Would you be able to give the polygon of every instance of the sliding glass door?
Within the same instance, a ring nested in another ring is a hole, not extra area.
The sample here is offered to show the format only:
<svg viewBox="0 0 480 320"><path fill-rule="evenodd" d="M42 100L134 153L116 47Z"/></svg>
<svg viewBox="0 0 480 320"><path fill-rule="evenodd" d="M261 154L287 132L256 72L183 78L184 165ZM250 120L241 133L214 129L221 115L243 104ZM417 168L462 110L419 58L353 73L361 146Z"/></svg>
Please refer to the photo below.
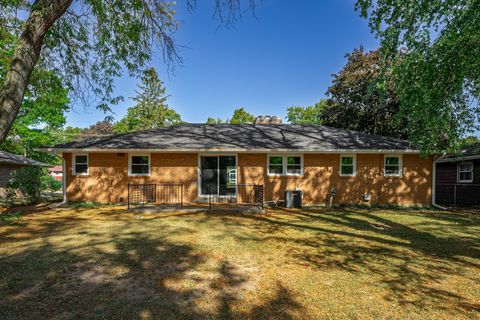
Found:
<svg viewBox="0 0 480 320"><path fill-rule="evenodd" d="M212 194L219 195L231 195L236 193L237 169L236 160L236 156L224 155L226 156L219 155L221 156L200 156L200 178L201 194L204 195Z"/></svg>

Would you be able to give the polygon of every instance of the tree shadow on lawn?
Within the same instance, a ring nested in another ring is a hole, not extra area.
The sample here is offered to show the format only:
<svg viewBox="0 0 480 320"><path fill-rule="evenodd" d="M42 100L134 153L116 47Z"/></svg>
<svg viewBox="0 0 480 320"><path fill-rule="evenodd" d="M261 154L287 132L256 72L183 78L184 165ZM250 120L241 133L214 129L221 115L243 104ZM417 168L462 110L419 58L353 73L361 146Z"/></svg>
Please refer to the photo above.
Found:
<svg viewBox="0 0 480 320"><path fill-rule="evenodd" d="M126 318L195 319L270 318L274 314L279 319L290 319L293 312L301 312L302 307L294 301L294 296L282 284L277 285L276 294L270 299L248 309L238 309L237 305L241 303L242 287L248 285L249 275L225 260L218 263L199 253L192 246L173 243L160 236L152 239L141 233L131 232L115 236L108 240L93 240L75 246L61 247L46 240L41 245L13 254L0 256L0 319L58 318L63 319L92 318ZM209 307L203 307L206 301Z"/></svg>
<svg viewBox="0 0 480 320"><path fill-rule="evenodd" d="M322 270L338 269L363 276L368 275L388 288L388 292L383 298L388 301L394 301L404 306L409 305L427 310L431 308L447 310L454 313L471 315L480 311L480 304L477 300L469 298L456 288L444 288L440 282L452 276L468 277L473 284L478 283L480 279L471 277L475 272L466 273L466 268L480 270L480 240L479 236L467 238L452 237L426 232L367 211L350 209L343 209L339 211L317 210L302 210L289 215L277 214L258 215L246 214L236 216L251 222L251 230L231 232L239 241L258 241L276 243L283 243L288 246L287 255L299 264ZM442 223L450 222L458 224L458 220L447 215L436 215L435 219L444 219ZM235 227L235 220L226 214L221 217L225 223ZM461 220L466 225L476 225L470 218ZM478 225L479 219L473 218ZM442 228L449 228L446 223Z"/></svg>

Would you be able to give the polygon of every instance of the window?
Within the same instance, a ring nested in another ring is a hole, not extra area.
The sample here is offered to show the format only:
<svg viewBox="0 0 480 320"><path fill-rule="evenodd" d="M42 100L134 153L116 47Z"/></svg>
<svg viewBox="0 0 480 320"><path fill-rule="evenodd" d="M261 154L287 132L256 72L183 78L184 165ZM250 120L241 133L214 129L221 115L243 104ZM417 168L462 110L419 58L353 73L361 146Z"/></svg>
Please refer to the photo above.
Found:
<svg viewBox="0 0 480 320"><path fill-rule="evenodd" d="M287 175L300 175L302 174L301 157L299 156L291 156L287 157L287 171L286 169Z"/></svg>
<svg viewBox="0 0 480 320"><path fill-rule="evenodd" d="M303 174L303 162L301 156L295 156L273 155L268 157L268 175L282 175L295 176L299 176Z"/></svg>
<svg viewBox="0 0 480 320"><path fill-rule="evenodd" d="M235 169L227 169L227 173L228 179L227 184L236 184L236 180L237 170Z"/></svg>
<svg viewBox="0 0 480 320"><path fill-rule="evenodd" d="M473 182L473 163L469 162L467 163L458 163L458 182L465 183L469 183Z"/></svg>
<svg viewBox="0 0 480 320"><path fill-rule="evenodd" d="M141 176L145 175L150 175L150 156L148 155L131 155L130 157L130 161L129 174L132 175L136 175Z"/></svg>
<svg viewBox="0 0 480 320"><path fill-rule="evenodd" d="M354 155L341 155L341 157L340 162L341 160L340 169L340 176L355 176L356 174L356 160Z"/></svg>
<svg viewBox="0 0 480 320"><path fill-rule="evenodd" d="M88 155L86 154L78 154L73 156L73 165L72 169L73 171L73 175L88 175Z"/></svg>
<svg viewBox="0 0 480 320"><path fill-rule="evenodd" d="M268 174L271 175L283 175L283 157L281 156L271 156L269 157L269 161Z"/></svg>
<svg viewBox="0 0 480 320"><path fill-rule="evenodd" d="M402 174L402 160L401 156L391 155L385 155L384 160L384 175L387 176L401 176Z"/></svg>

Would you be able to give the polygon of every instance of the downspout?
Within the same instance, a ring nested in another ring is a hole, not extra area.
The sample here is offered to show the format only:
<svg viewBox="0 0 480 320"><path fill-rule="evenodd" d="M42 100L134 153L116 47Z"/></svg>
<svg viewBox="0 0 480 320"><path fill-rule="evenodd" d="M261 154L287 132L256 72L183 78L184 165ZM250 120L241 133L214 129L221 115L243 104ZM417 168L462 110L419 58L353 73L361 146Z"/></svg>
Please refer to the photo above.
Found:
<svg viewBox="0 0 480 320"><path fill-rule="evenodd" d="M432 180L432 206L439 209L443 210L447 210L447 208L439 205L435 203L436 195L436 168L437 160L441 159L441 157L439 158L434 160L432 164L432 175L433 173Z"/></svg>
<svg viewBox="0 0 480 320"><path fill-rule="evenodd" d="M64 205L68 204L67 194L66 187L66 177L67 179L66 171L67 173L66 166L66 161L64 157L63 158L63 153L61 154L62 158L62 184L63 200L61 204L60 202L60 205Z"/></svg>
<svg viewBox="0 0 480 320"><path fill-rule="evenodd" d="M63 153L61 154L62 158L62 166L63 164L62 173L62 187L63 199L61 203L55 203L50 205L49 208L55 208L64 205L66 205L68 202L66 190L66 162L63 156Z"/></svg>

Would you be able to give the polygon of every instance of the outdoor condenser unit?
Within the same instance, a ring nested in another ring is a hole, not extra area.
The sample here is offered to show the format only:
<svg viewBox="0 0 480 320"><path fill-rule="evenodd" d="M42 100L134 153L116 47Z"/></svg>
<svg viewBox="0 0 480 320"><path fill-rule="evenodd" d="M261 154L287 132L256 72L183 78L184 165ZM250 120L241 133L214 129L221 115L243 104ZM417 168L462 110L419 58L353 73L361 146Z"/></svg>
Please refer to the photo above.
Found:
<svg viewBox="0 0 480 320"><path fill-rule="evenodd" d="M285 204L286 208L301 208L302 206L302 202L303 192L300 190L297 189L293 190L286 190L285 193Z"/></svg>

